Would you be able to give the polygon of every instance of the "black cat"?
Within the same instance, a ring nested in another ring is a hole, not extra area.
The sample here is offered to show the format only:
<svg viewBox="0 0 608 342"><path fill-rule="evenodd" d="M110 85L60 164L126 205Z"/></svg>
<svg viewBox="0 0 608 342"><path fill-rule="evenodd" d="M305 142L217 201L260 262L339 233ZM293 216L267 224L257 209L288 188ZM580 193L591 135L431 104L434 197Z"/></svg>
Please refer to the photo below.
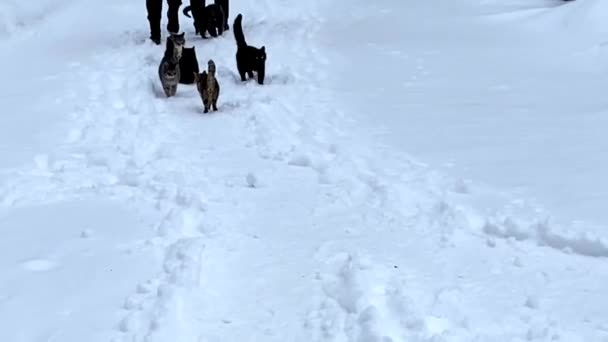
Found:
<svg viewBox="0 0 608 342"><path fill-rule="evenodd" d="M213 4L206 6L206 0L190 0L190 5L185 7L183 11L184 15L190 17L189 12L192 12L192 16L194 19L194 25L196 34L200 34L202 38L206 38L206 32L213 37L221 36L223 32L229 29L228 23L229 9L229 0L215 0Z"/></svg>
<svg viewBox="0 0 608 342"><path fill-rule="evenodd" d="M182 55L179 61L179 65L181 73L179 83L186 84L192 84L195 82L194 73L199 74L199 65L197 59L195 47L188 48L184 47L182 50Z"/></svg>
<svg viewBox="0 0 608 342"><path fill-rule="evenodd" d="M237 43L237 51L236 56L237 68L242 81L246 81L246 74L250 79L254 77L253 72L257 72L257 79L259 84L263 84L265 75L265 69L266 55L265 46L258 48L247 45L242 28L242 16L240 13L235 19L233 26L234 35Z"/></svg>

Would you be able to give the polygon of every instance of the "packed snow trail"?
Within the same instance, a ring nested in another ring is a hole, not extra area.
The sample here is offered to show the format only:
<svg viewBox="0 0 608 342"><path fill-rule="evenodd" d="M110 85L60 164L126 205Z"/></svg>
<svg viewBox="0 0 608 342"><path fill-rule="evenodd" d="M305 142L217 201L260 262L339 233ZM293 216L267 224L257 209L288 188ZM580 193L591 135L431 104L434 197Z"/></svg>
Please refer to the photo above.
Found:
<svg viewBox="0 0 608 342"><path fill-rule="evenodd" d="M203 41L195 37L190 21L182 19L188 46L195 45L201 67L211 57L216 63L222 91L217 114L204 115L195 87L179 85L177 98L164 98L155 73L163 49L148 43L142 4L126 4L117 0L95 4L99 15L111 19L113 25L89 26L82 33L95 52L74 57L81 62L54 76L70 86L62 102L69 110L48 99L48 107L62 122L51 129L65 129L63 143L50 146L22 167L5 168L0 186L0 231L9 237L2 249L5 273L0 280L0 319L14 329L2 329L0 339L8 341L109 341L115 342L290 341L597 341L608 338L607 314L603 286L608 279L604 242L553 235L550 227L543 230L548 240L533 236L522 239L516 216L505 219L488 217L475 205L487 196L460 180L440 175L385 145L377 144L372 133L377 127L357 127L355 111L342 102L334 72L349 50L330 51L321 43L342 7L317 1L251 1L232 5L231 13L243 13L245 34L250 45L266 45L268 53L267 84L240 83L234 67L235 44L230 30L223 38ZM93 4L66 2L65 14L45 23L45 30L64 28L65 19ZM5 44L32 44L37 38L18 34ZM47 230L33 217L47 212ZM557 239L566 246L538 246ZM60 32L49 43L50 47L63 38ZM32 244L37 250L19 249ZM43 321L27 319L39 315ZM79 267L63 267L70 262Z"/></svg>

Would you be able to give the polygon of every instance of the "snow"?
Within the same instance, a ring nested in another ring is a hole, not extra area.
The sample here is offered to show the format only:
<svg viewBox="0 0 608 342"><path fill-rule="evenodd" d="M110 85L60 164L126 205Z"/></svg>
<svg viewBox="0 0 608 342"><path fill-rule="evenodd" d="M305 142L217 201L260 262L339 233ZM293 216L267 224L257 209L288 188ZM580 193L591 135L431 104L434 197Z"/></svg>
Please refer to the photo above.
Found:
<svg viewBox="0 0 608 342"><path fill-rule="evenodd" d="M380 142L406 151L433 168L470 182L477 187L495 187L490 192L511 192L509 198L524 199L531 206L549 211L547 215L565 224L579 220L597 233L604 233L608 218L603 208L608 198L608 184L604 176L608 171L602 152L608 149L604 135L606 125L605 102L601 94L606 85L606 49L597 26L608 27L604 22L593 18L607 12L603 1L574 1L558 7L542 1L526 1L538 8L530 15L523 5L519 11L527 14L513 15L513 8L525 1L502 1L497 10L492 0L481 5L461 6L444 19L442 7L421 2L415 4L391 2L389 6L402 9L388 13L377 9L368 14L365 7L353 6L350 15L360 18L354 26L347 20L333 22L338 34L356 37L355 41L327 39L326 46L339 46L353 55L348 61L336 55L340 73L336 78L336 88L349 90L340 92L353 113L361 113L358 126L375 127L373 133ZM363 66L369 70L369 82L380 86L366 94L357 80ZM420 24L419 15L426 18L441 16L443 24ZM486 14L503 9L504 3L511 4L508 17ZM379 20L402 23L399 25L372 25ZM573 29L562 22L567 19L576 22L579 29ZM366 47L366 54L355 53L362 46ZM354 100L363 96L367 99L364 103ZM392 71L392 77L385 77L387 69Z"/></svg>
<svg viewBox="0 0 608 342"><path fill-rule="evenodd" d="M64 201L40 205L26 206L0 214L0 247L3 251L0 266L3 271L0 277L0 315L6 323L0 333L0 339L7 341L25 341L48 340L74 341L85 336L96 341L107 340L111 336L110 332L119 316L116 305L138 280L156 272L146 261L154 256L140 243L149 233L140 217L129 212L125 206L109 201L91 200ZM98 232L86 239L81 238L82 230Z"/></svg>
<svg viewBox="0 0 608 342"><path fill-rule="evenodd" d="M235 70L233 32L217 39L197 39L190 21L182 17L188 47L195 45L200 64L213 57L222 91L217 112L205 115L195 87L180 84L176 98L164 98L155 72L163 50L149 42L143 3L50 0L33 4L5 0L0 6L0 58L9 62L0 99L0 237L0 340L13 342L316 341L607 341L608 218L602 209L607 199L603 93L606 69L602 14L608 10L602 1L499 0L367 1L245 1L232 3L231 16L241 13L248 43L268 50L267 84L241 83Z"/></svg>

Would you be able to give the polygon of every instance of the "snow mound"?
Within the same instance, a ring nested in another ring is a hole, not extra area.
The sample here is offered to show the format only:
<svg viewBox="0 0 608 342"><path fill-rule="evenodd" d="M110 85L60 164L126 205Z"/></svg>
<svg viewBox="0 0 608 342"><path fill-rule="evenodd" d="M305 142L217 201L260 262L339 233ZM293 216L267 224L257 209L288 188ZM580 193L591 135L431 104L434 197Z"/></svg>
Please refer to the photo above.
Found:
<svg viewBox="0 0 608 342"><path fill-rule="evenodd" d="M608 33L608 23L605 19L608 15L608 2L601 0L579 0L569 2L550 11L550 17L561 22L562 26L568 29L574 29L589 32L604 33Z"/></svg>
<svg viewBox="0 0 608 342"><path fill-rule="evenodd" d="M608 14L608 2L600 0L587 0L565 1L560 0L550 5L537 7L532 7L520 4L514 4L501 6L496 9L496 5L492 6L491 13L486 16L494 21L512 23L515 21L519 27L524 27L530 30L541 32L545 34L555 33L564 34L570 33L579 36L582 34L603 34L608 33L608 24L605 19Z"/></svg>
<svg viewBox="0 0 608 342"><path fill-rule="evenodd" d="M22 29L43 21L49 16L49 14L63 8L64 0L42 0L33 2L13 0L3 0L0 4L0 38L7 38L22 30Z"/></svg>
<svg viewBox="0 0 608 342"><path fill-rule="evenodd" d="M608 2L596 0L585 0L572 3L568 6L572 8L570 16L566 18L573 22L577 21L579 25L583 25L594 28L603 32L608 32L608 24L605 19L608 14Z"/></svg>
<svg viewBox="0 0 608 342"><path fill-rule="evenodd" d="M578 229L572 230L550 224L548 221L544 222L523 222L512 217L508 217L497 220L490 220L484 225L483 230L486 234L507 239L514 239L520 241L530 240L534 241L539 245L553 248L575 254L593 257L608 257L608 241L587 231Z"/></svg>

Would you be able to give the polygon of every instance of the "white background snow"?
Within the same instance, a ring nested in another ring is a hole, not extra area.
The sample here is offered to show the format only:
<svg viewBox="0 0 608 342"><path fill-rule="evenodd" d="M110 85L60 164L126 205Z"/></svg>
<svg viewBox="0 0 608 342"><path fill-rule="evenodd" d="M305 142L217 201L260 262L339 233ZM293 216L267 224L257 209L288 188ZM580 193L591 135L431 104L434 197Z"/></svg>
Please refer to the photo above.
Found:
<svg viewBox="0 0 608 342"><path fill-rule="evenodd" d="M49 0L32 2L6 0L0 3L0 60L3 67L0 109L0 341L20 342L403 341L608 341L608 215L603 208L608 201L607 123L608 55L608 3L600 0L438 0L232 1L231 20L241 12L248 43L268 49L267 84L240 83L235 64L236 45L231 30L218 40L196 38L190 19L180 18L189 46L195 46L201 67L210 57L216 62L221 86L220 111L206 115L194 86L180 85L175 99L162 96L156 70L164 48L149 43L144 1Z"/></svg>

